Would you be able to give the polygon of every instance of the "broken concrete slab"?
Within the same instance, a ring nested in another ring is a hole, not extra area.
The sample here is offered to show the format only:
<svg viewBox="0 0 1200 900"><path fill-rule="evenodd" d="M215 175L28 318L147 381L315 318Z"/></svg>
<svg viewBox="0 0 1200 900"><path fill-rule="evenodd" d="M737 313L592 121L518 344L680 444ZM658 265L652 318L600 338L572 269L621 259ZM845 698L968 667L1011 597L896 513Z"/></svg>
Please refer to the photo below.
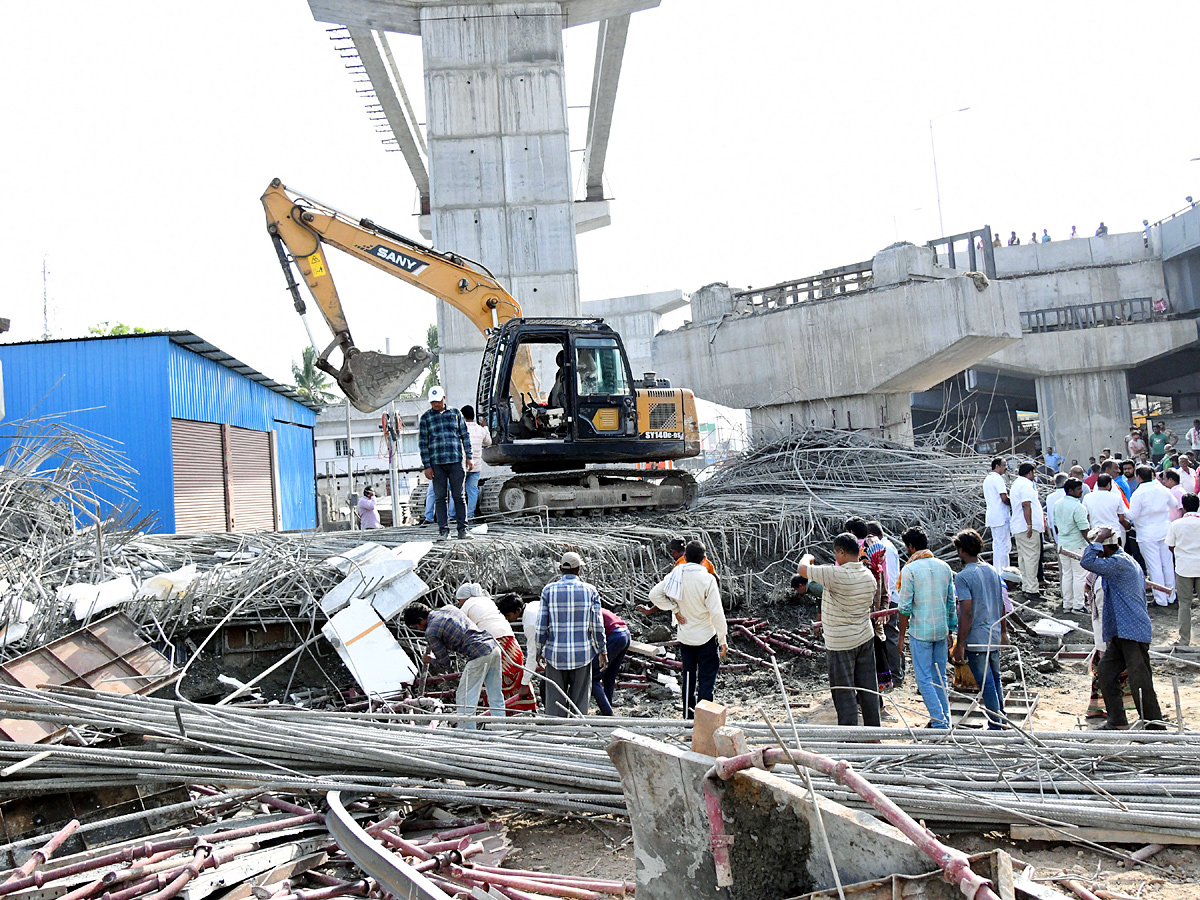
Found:
<svg viewBox="0 0 1200 900"><path fill-rule="evenodd" d="M730 782L718 785L727 833L735 838L729 850L736 895L785 897L834 886L828 856L820 840L816 817L819 809L843 884L884 878L896 874L920 875L935 868L929 859L897 829L870 816L819 797L815 809L806 791L774 775L758 770L738 773ZM715 759L617 729L607 750L620 775L633 830L638 897L642 900L673 900L678 897L729 898L730 892L718 886L702 784Z"/></svg>
<svg viewBox="0 0 1200 900"><path fill-rule="evenodd" d="M370 696L387 696L402 691L405 685L412 684L417 674L417 668L368 601L356 599L330 619L322 629L322 633L332 644L360 687Z"/></svg>

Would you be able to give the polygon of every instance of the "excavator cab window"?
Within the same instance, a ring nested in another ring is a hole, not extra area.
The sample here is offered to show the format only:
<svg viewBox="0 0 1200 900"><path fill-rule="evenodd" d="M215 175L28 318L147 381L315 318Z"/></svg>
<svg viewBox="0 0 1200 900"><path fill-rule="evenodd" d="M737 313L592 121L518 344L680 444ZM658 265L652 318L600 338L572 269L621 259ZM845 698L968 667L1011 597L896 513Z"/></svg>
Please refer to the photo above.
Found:
<svg viewBox="0 0 1200 900"><path fill-rule="evenodd" d="M626 375L626 368L623 355L616 341L608 338L579 338L575 341L577 357L577 390L580 397L602 395L609 396L630 394Z"/></svg>
<svg viewBox="0 0 1200 900"><path fill-rule="evenodd" d="M569 403L568 391L570 378L566 345L560 336L531 335L521 338L513 348L514 364L510 370L513 376L508 386L509 436L515 439L560 439L564 437ZM533 372L532 389L527 385L518 385L514 374L526 366Z"/></svg>

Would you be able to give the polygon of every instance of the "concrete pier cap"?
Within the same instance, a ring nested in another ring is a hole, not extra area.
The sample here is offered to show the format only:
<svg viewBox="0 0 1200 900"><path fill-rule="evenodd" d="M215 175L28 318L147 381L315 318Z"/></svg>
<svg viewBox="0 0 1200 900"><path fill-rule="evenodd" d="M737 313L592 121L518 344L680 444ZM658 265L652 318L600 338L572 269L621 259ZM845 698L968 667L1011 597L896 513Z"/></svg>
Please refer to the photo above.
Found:
<svg viewBox="0 0 1200 900"><path fill-rule="evenodd" d="M691 294L692 323L656 336L652 352L656 371L705 399L731 407L749 409L754 437L765 439L811 425L867 431L877 436L908 443L913 441L910 393L927 390L1020 339L1020 284L985 279L935 267L932 249L901 242L884 249L873 258L870 286L844 294L824 290L807 295L796 294L766 305L721 283L707 285Z"/></svg>

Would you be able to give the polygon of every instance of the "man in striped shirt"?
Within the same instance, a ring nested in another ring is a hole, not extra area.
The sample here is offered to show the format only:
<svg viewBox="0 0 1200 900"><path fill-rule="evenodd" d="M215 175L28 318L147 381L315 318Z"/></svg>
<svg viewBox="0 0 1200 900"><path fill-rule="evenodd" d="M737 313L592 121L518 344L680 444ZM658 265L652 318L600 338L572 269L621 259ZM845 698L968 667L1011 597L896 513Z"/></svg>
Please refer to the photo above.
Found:
<svg viewBox="0 0 1200 900"><path fill-rule="evenodd" d="M537 642L546 665L546 714L552 716L567 717L575 710L586 715L591 694L592 661L599 656L601 669L606 668L608 661L599 594L594 586L581 580L582 559L576 552L566 552L560 562L561 577L543 588L537 632Z"/></svg>

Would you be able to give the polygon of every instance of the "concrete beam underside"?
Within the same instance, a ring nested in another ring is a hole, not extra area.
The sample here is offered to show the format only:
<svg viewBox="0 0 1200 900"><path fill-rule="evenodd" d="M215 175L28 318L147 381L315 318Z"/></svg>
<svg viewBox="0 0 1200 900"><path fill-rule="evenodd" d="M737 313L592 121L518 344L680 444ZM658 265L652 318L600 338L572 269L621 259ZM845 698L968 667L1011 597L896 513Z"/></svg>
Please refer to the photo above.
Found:
<svg viewBox="0 0 1200 900"><path fill-rule="evenodd" d="M490 15L481 15L478 4L422 6L422 37L427 105L433 243L483 262L518 299L526 316L579 316L580 310L564 81L561 4L556 2L512 2L485 4ZM438 308L441 377L451 402L457 405L474 400L484 336L459 312L441 303Z"/></svg>
<svg viewBox="0 0 1200 900"><path fill-rule="evenodd" d="M445 16L455 15L449 9L462 4L462 0L309 0L309 6L315 20L334 24L416 35L421 34L421 20L426 9ZM659 6L661 0L561 0L561 9L557 14L560 28L570 27L597 22ZM503 3L480 2L472 5L476 7L500 8L508 5ZM504 11L490 15L506 15Z"/></svg>
<svg viewBox="0 0 1200 900"><path fill-rule="evenodd" d="M602 21L598 29L596 55L589 109L589 117L584 158L586 197L588 201L604 200L603 175L619 78L631 16L627 14Z"/></svg>

